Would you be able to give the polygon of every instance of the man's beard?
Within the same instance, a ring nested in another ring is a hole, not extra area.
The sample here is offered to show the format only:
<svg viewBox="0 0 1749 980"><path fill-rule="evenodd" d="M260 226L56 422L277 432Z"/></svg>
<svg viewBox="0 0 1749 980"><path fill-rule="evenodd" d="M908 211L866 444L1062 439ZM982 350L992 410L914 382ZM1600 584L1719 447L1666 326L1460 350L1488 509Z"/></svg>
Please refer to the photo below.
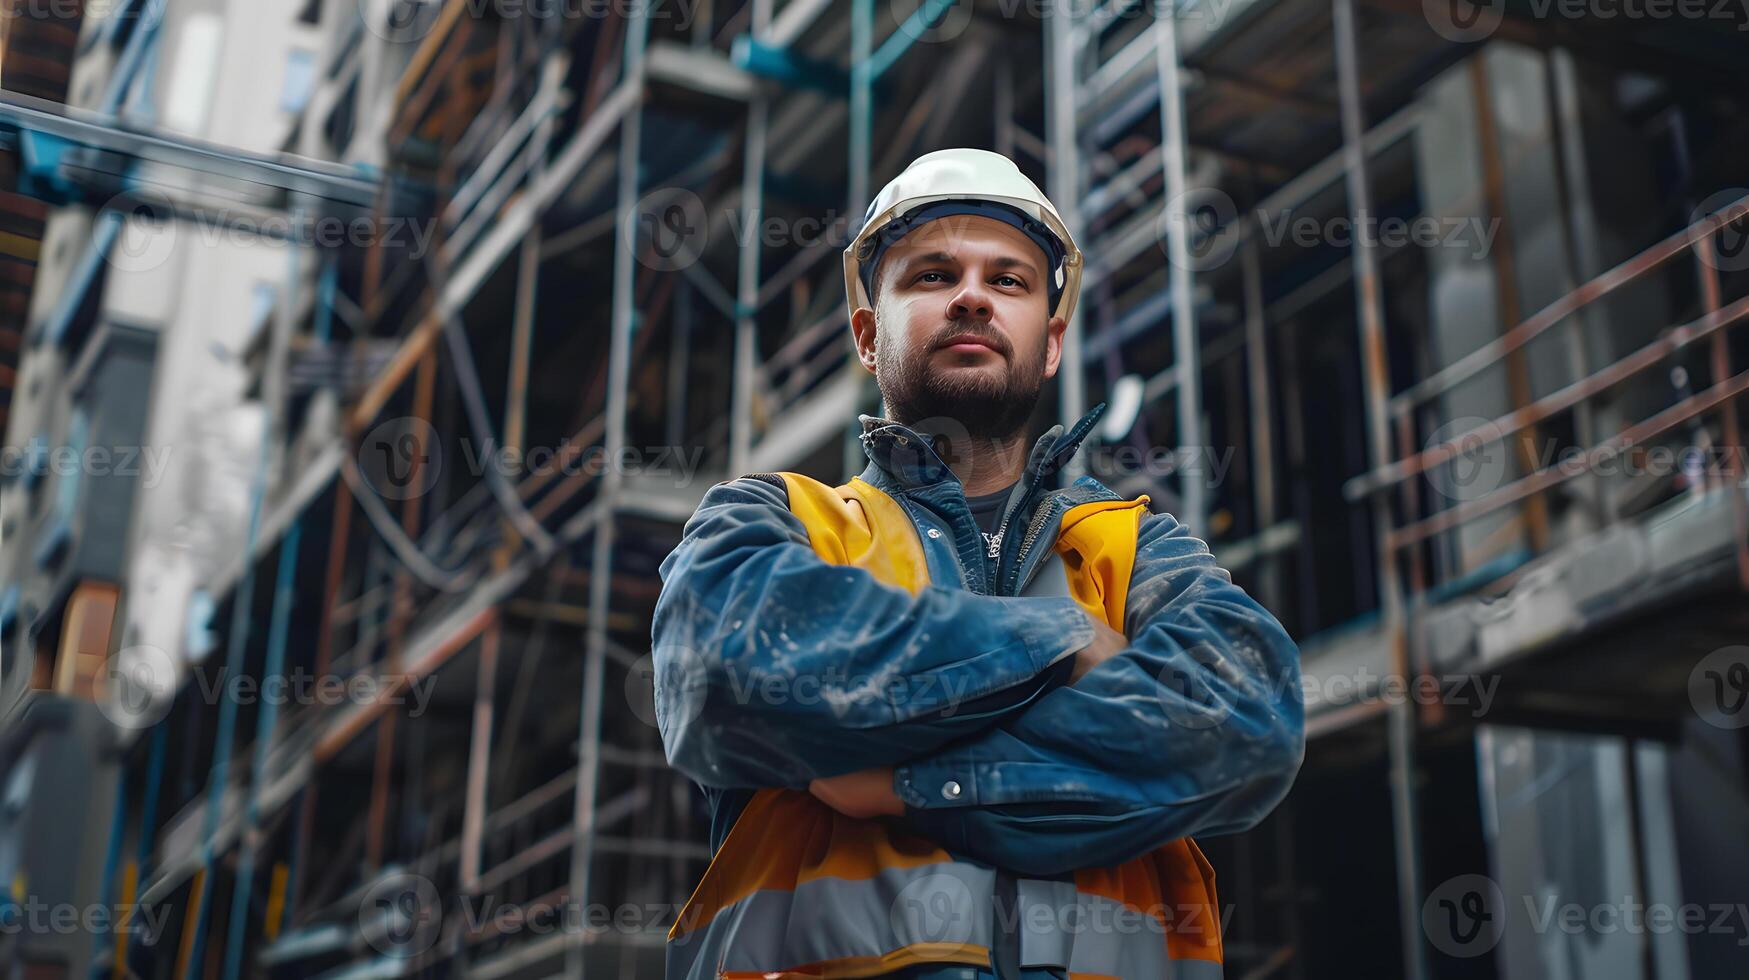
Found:
<svg viewBox="0 0 1749 980"><path fill-rule="evenodd" d="M927 428L956 428L974 440L1007 441L1021 431L1031 418L1042 391L1045 344L1042 340L1036 352L1019 360L1007 339L994 330L949 323L912 349L899 344L877 344L877 381L892 421ZM931 361L941 342L951 337L969 334L989 341L1004 358L1005 374L998 379L987 372L962 369L940 370Z"/></svg>

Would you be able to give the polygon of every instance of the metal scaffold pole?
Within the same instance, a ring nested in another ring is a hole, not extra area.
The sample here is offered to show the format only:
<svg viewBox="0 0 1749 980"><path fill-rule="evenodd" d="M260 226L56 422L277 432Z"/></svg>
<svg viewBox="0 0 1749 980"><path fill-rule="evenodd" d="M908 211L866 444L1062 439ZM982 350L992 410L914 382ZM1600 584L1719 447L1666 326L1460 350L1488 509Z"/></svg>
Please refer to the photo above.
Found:
<svg viewBox="0 0 1749 980"><path fill-rule="evenodd" d="M287 287L280 293L270 340L263 396L264 408L260 451L253 478L243 572L233 596L224 678L238 677L243 671L253 597L254 563L253 558L262 523L269 471L282 417L286 353L290 340L296 307L291 296L299 278L299 250L288 246ZM214 888L212 880L215 857L215 841L222 813L222 801L228 781L238 705L234 686L225 684L226 696L221 699L213 763L209 773L194 902L188 909L193 932L185 937L184 980L194 980L202 973L202 954ZM246 887L240 878L233 887Z"/></svg>
<svg viewBox="0 0 1749 980"><path fill-rule="evenodd" d="M752 443L754 385L756 381L757 333L756 313L758 302L762 236L759 231L762 220L764 175L769 109L767 96L756 94L749 101L744 154L741 205L744 217L739 257L736 328L734 344L729 470L733 476L749 472ZM752 31L756 44L763 41L770 17L770 0L755 0Z"/></svg>
<svg viewBox="0 0 1749 980"><path fill-rule="evenodd" d="M223 980L234 980L242 974L242 961L255 868L262 835L259 799L263 786L269 777L268 765L277 718L278 701L267 697L258 712L245 823L234 886L223 972ZM267 654L262 671L263 680L279 676L283 671L301 538L301 521L293 521L282 542L273 598Z"/></svg>
<svg viewBox="0 0 1749 980"><path fill-rule="evenodd" d="M1047 34L1046 119L1048 148L1048 194L1070 234L1079 238L1084 234L1080 214L1081 188L1079 148L1077 144L1077 72L1079 39L1074 0L1058 0L1045 24ZM1079 308L1072 315L1063 335L1059 386L1059 418L1066 427L1074 424L1085 412L1082 329L1083 315ZM1072 480L1085 470L1080 455L1074 456L1065 467L1065 478Z"/></svg>
<svg viewBox="0 0 1749 980"><path fill-rule="evenodd" d="M1183 95L1178 47L1176 3L1161 4L1154 21L1156 67L1161 90L1162 149L1166 186L1166 218L1170 272L1179 444L1180 453L1199 453L1196 463L1184 467L1180 485L1182 498L1177 519L1196 535L1207 537L1204 465L1211 447L1205 449L1201 421L1201 351L1194 306L1193 281L1187 223L1188 189Z"/></svg>
<svg viewBox="0 0 1749 980"><path fill-rule="evenodd" d="M1346 188L1353 225L1354 286L1365 392L1369 459L1375 468L1392 460L1388 412L1390 385L1378 261L1373 238L1363 230L1370 227L1371 206L1354 16L1354 0L1333 0L1333 29L1339 88ZM1400 933L1403 946L1405 980L1422 980L1427 974L1420 913L1422 891L1414 759L1416 705L1412 699L1393 699L1387 710L1393 822L1397 871ZM1406 686L1411 680L1409 637L1394 548L1389 495L1373 496L1375 546L1378 552L1378 580L1383 627L1392 652L1391 669Z"/></svg>
<svg viewBox="0 0 1749 980"><path fill-rule="evenodd" d="M624 476L619 467L609 464L603 471L601 487L597 497L589 588L589 604L572 835L569 905L581 913L588 901L601 750L600 738L605 667L610 641L608 622L612 585L615 518ZM605 460L620 460L625 442L631 347L635 328L636 221L645 76L645 56L649 26L647 5L633 6L624 43L624 83L633 87L635 99L621 121L619 146L613 305L606 395ZM575 927L566 944L566 976L582 978L586 933ZM579 925L584 920L580 915L570 921Z"/></svg>
<svg viewBox="0 0 1749 980"><path fill-rule="evenodd" d="M859 220L869 206L870 150L873 109L873 82L871 60L873 52L874 0L852 0L850 7L850 79L848 133L847 213L853 221ZM845 429L843 449L843 473L847 477L860 471L864 462L858 427L853 419ZM853 372L854 403L859 408L867 403L870 378L856 365L855 350L846 350L846 369Z"/></svg>

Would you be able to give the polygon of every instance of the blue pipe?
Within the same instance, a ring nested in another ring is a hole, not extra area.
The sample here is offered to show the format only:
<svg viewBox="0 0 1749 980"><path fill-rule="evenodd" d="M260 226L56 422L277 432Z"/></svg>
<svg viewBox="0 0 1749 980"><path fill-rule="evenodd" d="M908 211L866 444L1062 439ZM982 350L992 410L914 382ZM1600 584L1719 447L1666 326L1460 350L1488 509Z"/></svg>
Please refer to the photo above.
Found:
<svg viewBox="0 0 1749 980"><path fill-rule="evenodd" d="M933 29L943 16L953 7L957 0L923 0L918 7L881 45L868 60L866 69L870 83L881 77L927 31Z"/></svg>
<svg viewBox="0 0 1749 980"><path fill-rule="evenodd" d="M116 784L116 802L112 819L112 829L107 851L100 894L102 901L109 902L112 922L120 904L114 895L116 866L121 855L127 811L126 768L125 762L118 766ZM101 974L96 960L104 944L107 935L99 928L93 935L93 960L90 970L91 976L96 980Z"/></svg>
<svg viewBox="0 0 1749 980"><path fill-rule="evenodd" d="M143 21L129 38L128 45L118 62L97 111L104 115L117 115L123 107L126 95L142 65L147 64L146 81L150 85L150 69L155 67L156 60L146 61L155 44L168 0L147 0L151 5L143 14Z"/></svg>
<svg viewBox="0 0 1749 980"><path fill-rule="evenodd" d="M315 311L314 338L318 344L325 345L329 342L332 331L334 301L338 286L338 259L330 258L324 267L319 284L318 302Z"/></svg>
<svg viewBox="0 0 1749 980"><path fill-rule="evenodd" d="M154 826L160 786L167 753L168 723L161 721L153 727L153 740L148 761L147 778L144 786L137 860L142 872L149 862L154 834Z"/></svg>
<svg viewBox="0 0 1749 980"><path fill-rule="evenodd" d="M245 831L234 888L223 975L224 980L235 980L239 975L257 851L255 840L260 818L259 801L260 787L266 778L271 737L276 724L278 703L276 698L263 698L258 715ZM297 559L301 536L300 518L290 525L281 546L266 659L262 673L263 679L280 675L283 671L290 612L295 591Z"/></svg>
<svg viewBox="0 0 1749 980"><path fill-rule="evenodd" d="M107 210L98 215L96 228L92 239L64 290L61 302L43 326L42 338L51 345L58 345L69 328L97 274L101 269L121 229L124 216L119 212Z"/></svg>
<svg viewBox="0 0 1749 980"><path fill-rule="evenodd" d="M251 490L250 514L244 552L244 566L232 604L225 672L222 681L225 694L220 701L220 711L213 763L209 776L200 858L205 882L195 909L196 929L191 945L184 980L198 980L207 928L207 908L215 886L212 880L214 841L222 809L223 793L227 780L238 707L230 681L242 672L254 586L254 552L259 536L273 442L273 413L270 407L266 413L260 451ZM287 282L295 282L296 251L293 255L293 274Z"/></svg>
<svg viewBox="0 0 1749 980"><path fill-rule="evenodd" d="M136 855L136 863L142 878L149 862L154 835L154 826L161 782L167 753L168 724L161 721L153 726L145 781L143 785L143 795ZM131 952L133 935L130 931L120 952L124 965L124 974L132 976L132 972L125 969L125 964Z"/></svg>

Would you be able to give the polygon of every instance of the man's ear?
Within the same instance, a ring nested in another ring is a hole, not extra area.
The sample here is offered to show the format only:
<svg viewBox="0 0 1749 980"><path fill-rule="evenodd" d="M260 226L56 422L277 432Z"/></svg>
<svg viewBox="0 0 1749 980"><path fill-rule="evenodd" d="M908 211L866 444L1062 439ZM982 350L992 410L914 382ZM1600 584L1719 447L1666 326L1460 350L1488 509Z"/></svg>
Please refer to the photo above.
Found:
<svg viewBox="0 0 1749 980"><path fill-rule="evenodd" d="M853 311L850 321L859 361L869 373L874 374L876 369L876 319L873 309L861 307Z"/></svg>
<svg viewBox="0 0 1749 980"><path fill-rule="evenodd" d="M1047 324L1047 348L1043 376L1047 379L1054 377L1059 368L1062 349L1062 339L1066 329L1066 320L1060 317L1052 316Z"/></svg>

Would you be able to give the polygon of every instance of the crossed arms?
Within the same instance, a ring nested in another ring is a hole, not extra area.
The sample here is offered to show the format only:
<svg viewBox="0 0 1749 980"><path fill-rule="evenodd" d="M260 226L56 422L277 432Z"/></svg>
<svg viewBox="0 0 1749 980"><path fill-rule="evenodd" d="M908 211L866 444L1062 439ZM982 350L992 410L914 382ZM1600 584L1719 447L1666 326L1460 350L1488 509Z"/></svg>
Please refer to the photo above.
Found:
<svg viewBox="0 0 1749 980"><path fill-rule="evenodd" d="M705 787L809 789L840 808L888 778L904 822L952 850L1022 873L1041 874L1119 863L1181 836L1237 832L1254 825L1284 796L1304 753L1297 648L1276 620L1217 567L1206 546L1166 514L1145 518L1138 541L1121 649L1078 660L1110 638L1067 597L995 597L931 585L913 594L880 583L865 571L826 563L815 554L779 487L743 478L711 489L662 568L664 583L653 626L658 723L670 763Z"/></svg>

